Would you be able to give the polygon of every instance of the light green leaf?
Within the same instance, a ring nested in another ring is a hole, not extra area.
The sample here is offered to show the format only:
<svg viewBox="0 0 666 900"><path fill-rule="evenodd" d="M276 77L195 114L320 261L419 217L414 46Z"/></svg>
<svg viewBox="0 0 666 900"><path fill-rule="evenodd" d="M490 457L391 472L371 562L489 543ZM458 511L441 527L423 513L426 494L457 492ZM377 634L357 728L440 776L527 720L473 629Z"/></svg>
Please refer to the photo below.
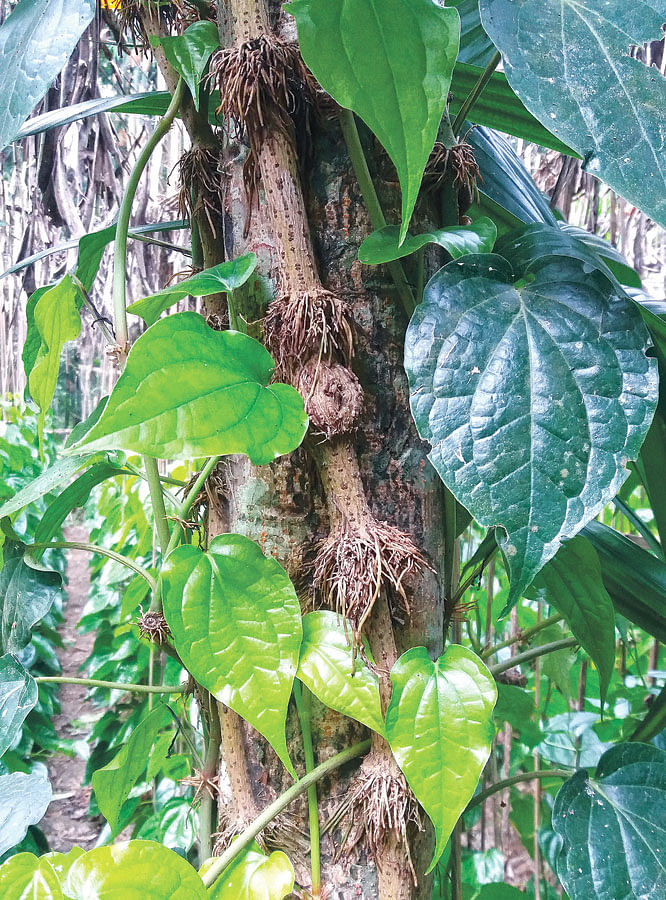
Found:
<svg viewBox="0 0 666 900"><path fill-rule="evenodd" d="M15 772L0 776L0 856L16 845L25 837L28 827L40 821L45 813L51 799L52 792L50 783L44 775Z"/></svg>
<svg viewBox="0 0 666 900"><path fill-rule="evenodd" d="M0 56L3 62L0 78L0 150L13 138L19 128L46 92L67 61L83 32L95 14L95 3L91 0L20 0L0 28Z"/></svg>
<svg viewBox="0 0 666 900"><path fill-rule="evenodd" d="M199 110L199 84L211 55L219 46L219 34L216 24L210 21L198 21L188 27L181 36L167 36L150 42L162 46L167 60L184 79L190 91L196 109Z"/></svg>
<svg viewBox="0 0 666 900"><path fill-rule="evenodd" d="M538 120L586 159L586 170L604 180L614 190L666 227L666 159L663 151L666 128L666 81L659 71L630 56L630 47L661 39L666 10L663 0L606 0L568 0L544 4L542 0L480 0L482 24L503 55L504 70L513 89Z"/></svg>
<svg viewBox="0 0 666 900"><path fill-rule="evenodd" d="M93 849L77 859L69 870L63 891L69 900L206 900L206 890L196 870L184 858L161 844L150 841L134 840Z"/></svg>
<svg viewBox="0 0 666 900"><path fill-rule="evenodd" d="M173 635L175 647L188 671L219 700L242 716L267 739L290 772L294 774L286 745L285 730L287 710L298 662L302 633L300 606L296 593L286 573L275 559L265 557L257 545L242 535L227 534L213 538L206 553L191 545L179 547L169 555L161 571L164 612Z"/></svg>
<svg viewBox="0 0 666 900"><path fill-rule="evenodd" d="M236 290L246 282L256 268L257 258L254 253L247 253L237 258L202 271L183 281L169 286L155 294L135 302L128 307L128 311L140 317L150 326L157 321L162 312L188 295L198 297Z"/></svg>
<svg viewBox="0 0 666 900"><path fill-rule="evenodd" d="M266 856L255 843L222 873L211 886L208 891L208 900L283 900L293 891L295 879L293 866L284 852L276 851ZM205 872L205 864L200 872Z"/></svg>
<svg viewBox="0 0 666 900"><path fill-rule="evenodd" d="M479 255L448 264L432 278L407 330L404 362L410 380L412 412L421 436L432 443L431 461L450 490L483 526L501 525L506 537L498 536L509 567L511 584L506 608L515 603L564 540L572 537L614 497L628 475L627 462L636 458L652 418L657 400L657 363L646 355L650 339L635 307L596 266L564 255L539 257L536 241L528 258L513 239L510 260L497 255Z"/></svg>
<svg viewBox="0 0 666 900"><path fill-rule="evenodd" d="M626 900L661 900L666 894L666 863L663 858L666 841L666 753L651 745L636 742L616 745L603 755L593 778L584 768L580 770L558 791L553 810L553 828L563 841L557 862L557 873L571 900L606 900L617 897Z"/></svg>
<svg viewBox="0 0 666 900"><path fill-rule="evenodd" d="M297 447L305 435L307 420L300 395L289 385L270 382L274 366L271 356L259 342L241 333L213 331L199 314L184 311L158 321L137 340L130 352L125 369L119 379L99 420L73 449L120 449L166 459L245 453L256 465L265 464Z"/></svg>
<svg viewBox="0 0 666 900"><path fill-rule="evenodd" d="M83 437L88 433L97 422L101 416L105 408L108 401L108 396L104 396L99 402L95 408L85 420L80 422L75 425L65 441L64 446L67 449L82 441Z"/></svg>
<svg viewBox="0 0 666 900"><path fill-rule="evenodd" d="M349 628L345 629L344 619L330 611L320 610L309 613L302 618L303 639L297 676L316 697L328 707L357 720L380 734L385 732L377 677L366 665L358 653L354 661Z"/></svg>
<svg viewBox="0 0 666 900"><path fill-rule="evenodd" d="M599 556L586 538L579 535L562 545L555 556L551 559L536 577L526 596L543 600L551 605L564 616L574 636L589 655L598 668L601 700L603 705L613 669L615 657L615 610L611 599L603 583Z"/></svg>
<svg viewBox="0 0 666 900"><path fill-rule="evenodd" d="M418 194L424 169L433 147L446 103L459 44L460 22L456 10L442 7L433 0L328 0L324 3L317 0L293 0L286 8L296 18L300 50L306 63L324 89L342 106L352 110L362 118L383 145L396 167L402 191L402 218L400 241L404 240Z"/></svg>
<svg viewBox="0 0 666 900"><path fill-rule="evenodd" d="M39 300L52 286L48 285L37 289L29 296L26 306L26 324L27 326L26 337L22 351L22 358L26 380L28 383L30 374L33 368L42 343L41 338L34 321L34 310Z"/></svg>
<svg viewBox="0 0 666 900"><path fill-rule="evenodd" d="M20 853L7 860L0 868L0 895L6 900L64 900L59 880L53 868L45 857L39 858L31 853Z"/></svg>
<svg viewBox="0 0 666 900"><path fill-rule="evenodd" d="M571 672L576 656L576 648L565 648L546 654L542 660L541 671L567 699L571 699ZM535 646L541 646L559 641L568 636L558 624L553 624L540 631L534 641Z"/></svg>
<svg viewBox="0 0 666 900"><path fill-rule="evenodd" d="M92 777L92 785L99 808L109 824L113 834L117 833L121 808L138 779L145 770L151 749L160 730L170 723L171 719L168 711L164 705L160 705L155 708L133 729L128 738L114 758L105 766L95 771Z"/></svg>
<svg viewBox="0 0 666 900"><path fill-rule="evenodd" d="M4 565L0 573L0 611L1 615L0 642L2 653L17 653L25 647L30 640L32 627L43 618L51 607L62 586L62 579L59 573L41 568L38 564L25 556L25 544L7 541L4 545Z"/></svg>
<svg viewBox="0 0 666 900"><path fill-rule="evenodd" d="M386 735L395 757L417 799L433 822L436 836L436 848L429 872L440 858L455 824L475 791L482 771L489 757L494 731L492 714L497 695L495 682L483 662L471 651L459 645L450 645L435 664L424 647L410 649L398 659L391 672L393 692L386 716Z"/></svg>
<svg viewBox="0 0 666 900"><path fill-rule="evenodd" d="M34 708L37 702L38 694L37 684L29 673L10 655L0 656L0 757L10 747L17 737L24 721L30 710Z"/></svg>
<svg viewBox="0 0 666 900"><path fill-rule="evenodd" d="M400 232L398 226L387 226L372 233L363 241L358 253L359 260L364 264L375 265L395 260L410 255L430 243L438 244L448 252L453 260L470 253L488 253L492 251L497 235L497 230L493 222L486 218L479 218L472 225L447 227L430 231L417 235L407 234L402 244L399 244Z"/></svg>
<svg viewBox="0 0 666 900"><path fill-rule="evenodd" d="M77 338L81 329L80 307L82 298L79 289L70 276L66 275L54 287L41 294L34 307L34 324L41 341L28 381L30 393L40 409L38 424L41 445L45 415L52 401L56 386L60 363L60 357L64 344Z"/></svg>
<svg viewBox="0 0 666 900"><path fill-rule="evenodd" d="M48 494L69 482L73 475L88 465L96 457L101 459L101 454L85 453L78 456L59 459L52 465L44 470L36 477L0 506L0 517L9 516Z"/></svg>
<svg viewBox="0 0 666 900"><path fill-rule="evenodd" d="M84 854L83 849L77 846L73 846L67 853L52 851L41 856L41 859L47 861L55 872L61 883L63 883L71 867L78 858Z"/></svg>

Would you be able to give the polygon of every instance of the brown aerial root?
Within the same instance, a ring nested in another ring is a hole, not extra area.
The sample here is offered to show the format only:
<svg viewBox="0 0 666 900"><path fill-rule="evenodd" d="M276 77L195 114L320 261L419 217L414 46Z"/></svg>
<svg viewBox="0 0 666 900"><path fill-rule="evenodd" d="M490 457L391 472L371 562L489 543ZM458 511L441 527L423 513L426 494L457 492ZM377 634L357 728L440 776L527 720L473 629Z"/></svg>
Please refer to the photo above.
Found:
<svg viewBox="0 0 666 900"><path fill-rule="evenodd" d="M450 176L453 180L453 184L458 190L458 205L461 218L473 203L479 201L478 182L483 180L471 145L463 140L459 144L448 150L442 142L436 142L430 155L424 174L424 186L426 190L438 189Z"/></svg>
<svg viewBox="0 0 666 900"><path fill-rule="evenodd" d="M311 425L328 439L354 430L363 408L363 390L355 374L346 366L313 358L298 371L295 380L295 386L304 399L305 409L310 419Z"/></svg>
<svg viewBox="0 0 666 900"><path fill-rule="evenodd" d="M385 522L377 521L368 513L360 527L352 527L344 521L319 547L313 565L313 586L329 605L349 620L352 626L354 645L359 647L363 628L381 591L385 589L398 608L409 616L410 608L405 583L409 576L427 566L426 560L410 538L398 528Z"/></svg>
<svg viewBox="0 0 666 900"><path fill-rule="evenodd" d="M382 867L383 847L387 837L392 833L397 843L403 847L413 882L417 887L417 879L411 856L407 831L410 824L420 831L423 827L418 804L405 779L390 755L381 753L373 749L364 760L357 774L349 786L347 819L351 825L348 839L353 847L361 840L376 860L378 867Z"/></svg>
<svg viewBox="0 0 666 900"><path fill-rule="evenodd" d="M181 785L193 787L196 791L193 799L193 805L199 804L205 793L212 799L216 798L219 792L219 780L217 776L209 776L199 770L195 770L193 774L179 780Z"/></svg>
<svg viewBox="0 0 666 900"><path fill-rule="evenodd" d="M311 356L330 361L336 353L345 365L350 363L353 353L353 337L347 304L331 292L321 287L310 290L298 291L276 297L269 305L263 322L265 343L275 359L279 373L289 373L306 362Z"/></svg>
<svg viewBox="0 0 666 900"><path fill-rule="evenodd" d="M205 509L212 509L220 510L220 499L227 495L227 479L225 475L225 462L220 460L207 478L205 483L195 498L190 508L190 516L194 525L189 527L197 527L200 518ZM191 477L189 481L182 489L182 495L186 496L194 485L200 473L196 471Z"/></svg>
<svg viewBox="0 0 666 900"><path fill-rule="evenodd" d="M204 147L194 146L183 154L178 164L179 189L178 200L178 209L182 218L191 218L203 213L206 217L212 234L215 238L223 217L225 182L230 176L224 167L219 153Z"/></svg>
<svg viewBox="0 0 666 900"><path fill-rule="evenodd" d="M142 606L140 606L141 614L137 621L140 636L148 639L157 644L165 644L171 633L170 629L163 614L152 610L144 611Z"/></svg>
<svg viewBox="0 0 666 900"><path fill-rule="evenodd" d="M118 4L117 19L121 33L138 52L149 53L150 47L149 32L171 34L176 30L176 24L187 16L188 5L182 0L174 2L162 2L162 0L123 0Z"/></svg>

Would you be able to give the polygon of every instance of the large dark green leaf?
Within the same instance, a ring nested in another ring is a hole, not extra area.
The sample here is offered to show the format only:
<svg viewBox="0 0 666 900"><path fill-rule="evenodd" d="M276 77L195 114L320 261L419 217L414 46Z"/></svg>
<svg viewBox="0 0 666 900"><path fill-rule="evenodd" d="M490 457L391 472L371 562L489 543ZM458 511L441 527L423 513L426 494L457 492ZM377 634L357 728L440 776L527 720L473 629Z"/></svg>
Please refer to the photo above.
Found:
<svg viewBox="0 0 666 900"><path fill-rule="evenodd" d="M564 616L573 634L595 663L599 672L600 696L603 704L613 668L615 656L615 609L603 583L598 555L587 539L579 535L562 545L556 554L537 575L528 591L527 596L540 599L550 604Z"/></svg>
<svg viewBox="0 0 666 900"><path fill-rule="evenodd" d="M160 37L156 42L160 44L168 61L183 78L188 87L196 109L199 110L199 84L211 55L219 46L219 35L217 27L214 22L205 20L193 23L181 35Z"/></svg>
<svg viewBox="0 0 666 900"><path fill-rule="evenodd" d="M639 276L617 249L599 234L591 233L582 228L562 222L557 222L561 232L576 238L591 249L604 260L609 269L621 284L630 287L640 289L641 281Z"/></svg>
<svg viewBox="0 0 666 900"><path fill-rule="evenodd" d="M56 873L47 859L38 857L31 853L19 853L5 862L0 868L0 895L7 900L63 900L60 881Z"/></svg>
<svg viewBox="0 0 666 900"><path fill-rule="evenodd" d="M162 704L155 708L135 727L112 760L105 766L95 771L92 777L92 785L99 808L109 824L113 835L117 833L121 808L139 778L144 771L158 732L172 721L167 708Z"/></svg>
<svg viewBox="0 0 666 900"><path fill-rule="evenodd" d="M158 293L135 302L128 307L128 311L140 317L150 326L157 321L162 312L187 296L199 297L235 290L244 284L256 268L257 258L254 253L247 253L237 258L202 271L183 281L169 286Z"/></svg>
<svg viewBox="0 0 666 900"><path fill-rule="evenodd" d="M156 842L140 840L132 840L94 849L79 857L70 868L64 886L64 892L69 900L206 900L207 894L200 876L188 861L175 852Z"/></svg>
<svg viewBox="0 0 666 900"><path fill-rule="evenodd" d="M330 708L359 721L380 734L384 733L384 722L381 707L378 678L365 664L358 653L354 659L349 628L345 628L344 620L333 612L321 610L309 613L303 617L303 639L297 676L320 701Z"/></svg>
<svg viewBox="0 0 666 900"><path fill-rule="evenodd" d="M51 786L47 778L41 774L27 774L15 772L0 776L0 856L20 842L25 836L30 825L34 825L41 820L50 802L52 793Z"/></svg>
<svg viewBox="0 0 666 900"><path fill-rule="evenodd" d="M242 333L213 331L199 314L184 311L158 321L141 336L133 346L124 369L99 420L77 446L86 449L121 449L161 458L191 458L223 454L244 453L256 464L265 464L297 447L304 436L307 424L302 397L291 387L284 384L269 384L274 367L272 358L262 345Z"/></svg>
<svg viewBox="0 0 666 900"><path fill-rule="evenodd" d="M647 492L657 527L662 553L666 547L666 479L663 475L666 471L666 420L662 411L663 397L642 447L639 459L636 465L641 480ZM659 371L662 379L664 371Z"/></svg>
<svg viewBox="0 0 666 900"><path fill-rule="evenodd" d="M0 656L0 757L9 748L16 738L28 713L35 707L38 697L37 684L28 672L10 655Z"/></svg>
<svg viewBox="0 0 666 900"><path fill-rule="evenodd" d="M656 362L647 357L648 335L633 304L604 275L579 260L558 256L539 259L536 245L528 261L515 241L511 251L522 265L513 269L509 260L496 255L470 257L448 264L432 278L408 328L404 362L410 381L412 411L420 434L434 446L429 458L450 490L483 526L501 525L506 533L500 541L512 578L507 605L514 604L563 541L573 536L613 498L628 475L627 462L636 458L654 412L657 396Z"/></svg>
<svg viewBox="0 0 666 900"><path fill-rule="evenodd" d="M169 555L162 569L164 612L172 632L175 645L186 667L203 686L257 729L272 745L285 765L293 773L285 738L285 725L288 705L297 668L302 634L300 605L294 589L286 573L275 559L265 557L255 543L241 535L227 534L214 538L205 554L193 546L181 546Z"/></svg>
<svg viewBox="0 0 666 900"><path fill-rule="evenodd" d="M492 251L497 234L497 230L493 222L486 218L479 218L470 226L455 226L436 229L417 235L408 234L400 245L400 230L398 226L386 226L372 233L363 242L357 255L361 262L370 265L376 265L398 259L410 255L430 243L438 244L448 252L453 260L470 253L488 253Z"/></svg>
<svg viewBox="0 0 666 900"><path fill-rule="evenodd" d="M460 645L449 645L438 661L433 663L424 647L410 649L398 659L391 672L393 692L386 716L386 735L394 755L416 797L433 822L436 836L436 848L430 870L441 857L454 826L473 794L490 753L494 730L492 715L497 696L496 685L489 671L477 655Z"/></svg>
<svg viewBox="0 0 666 900"><path fill-rule="evenodd" d="M564 842L557 861L558 875L571 900L662 900L666 893L666 862L663 857L666 846L666 753L648 744L628 743L615 746L603 755L593 778L582 769L562 786L556 798L553 811L553 827Z"/></svg>
<svg viewBox="0 0 666 900"><path fill-rule="evenodd" d="M402 189L402 211L401 240L405 236L418 194L424 169L433 147L446 103L459 45L460 23L456 10L441 7L433 0L328 0L324 3L313 0L292 0L287 8L296 19L300 49L306 63L324 89L342 106L356 112L377 136L395 165Z"/></svg>
<svg viewBox="0 0 666 900"><path fill-rule="evenodd" d="M294 869L287 855L280 851L275 851L268 856L261 851L256 842L222 873L208 890L208 900L281 900L291 894L294 887Z"/></svg>
<svg viewBox="0 0 666 900"><path fill-rule="evenodd" d="M21 0L0 28L0 56L3 62L0 78L0 149L13 139L18 129L44 95L67 61L81 35L94 16L95 4L92 0Z"/></svg>
<svg viewBox="0 0 666 900"><path fill-rule="evenodd" d="M458 59L461 62L483 68L488 64L495 51L495 47L485 31L481 22L479 9L478 0L448 0L448 5L457 8L461 21L461 33L460 48Z"/></svg>
<svg viewBox="0 0 666 900"><path fill-rule="evenodd" d="M663 601L666 596L666 563L616 531L598 522L591 522L581 532L590 542L599 556L604 584L618 612L630 621L642 628L662 642L666 644L666 609Z"/></svg>
<svg viewBox="0 0 666 900"><path fill-rule="evenodd" d="M558 137L576 150L586 161L587 170L603 179L608 185L666 227L666 161L664 153L664 134L666 130L666 82L656 68L650 67L629 55L631 46L661 39L666 12L664 0L609 0L603 4L597 0L568 0L544 4L542 0L480 0L481 18L486 31L503 54L504 69L510 84L529 110Z"/></svg>
<svg viewBox="0 0 666 900"><path fill-rule="evenodd" d="M2 653L17 653L24 648L30 640L32 627L43 618L51 607L62 586L62 578L57 572L45 570L25 557L25 545L13 542L4 542L4 565L0 573L0 608L2 616L0 639Z"/></svg>

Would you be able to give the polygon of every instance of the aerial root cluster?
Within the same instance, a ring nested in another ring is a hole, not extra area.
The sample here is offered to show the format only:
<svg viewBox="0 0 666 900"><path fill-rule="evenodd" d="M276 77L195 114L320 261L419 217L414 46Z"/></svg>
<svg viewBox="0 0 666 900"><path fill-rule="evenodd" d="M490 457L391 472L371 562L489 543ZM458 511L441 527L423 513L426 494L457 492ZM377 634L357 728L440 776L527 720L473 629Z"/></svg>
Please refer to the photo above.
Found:
<svg viewBox="0 0 666 900"><path fill-rule="evenodd" d="M442 142L436 142L430 155L424 174L424 186L426 190L438 189L447 179L452 178L453 184L458 190L458 202L460 218L464 215L471 205L479 200L478 182L483 180L471 145L464 140L448 150Z"/></svg>
<svg viewBox="0 0 666 900"><path fill-rule="evenodd" d="M325 602L351 622L355 647L359 645L363 628L381 591L385 590L404 612L409 616L410 608L405 586L406 579L427 565L424 557L408 535L389 523L378 521L368 515L361 528L351 527L345 522L328 536L319 547L313 566L313 586L322 596Z"/></svg>
<svg viewBox="0 0 666 900"><path fill-rule="evenodd" d="M195 146L183 153L178 165L179 190L178 199L179 214L184 218L192 218L201 213L205 215L212 233L215 237L224 212L224 200L225 184L229 176L224 167L219 153L208 148Z"/></svg>
<svg viewBox="0 0 666 900"><path fill-rule="evenodd" d="M409 825L423 831L419 806L404 777L390 756L373 750L368 754L349 787L348 819L352 824L350 839L352 846L362 840L376 860L379 868L382 864L382 849L387 836L392 833L397 841L404 849L414 884L417 887L417 879L410 852L407 831Z"/></svg>
<svg viewBox="0 0 666 900"><path fill-rule="evenodd" d="M310 419L311 425L328 439L354 431L363 408L363 390L355 374L348 368L340 364L312 358L297 373L294 385L303 397L306 411Z"/></svg>
<svg viewBox="0 0 666 900"><path fill-rule="evenodd" d="M150 34L160 32L168 34L183 31L188 26L202 17L200 5L182 0L171 0L167 3L160 0L124 0L118 6L117 19L121 34L128 39L137 51L148 53L151 49ZM209 3L209 18L215 21L215 9L213 4Z"/></svg>
<svg viewBox="0 0 666 900"><path fill-rule="evenodd" d="M297 291L276 297L269 305L264 320L264 335L266 344L276 361L280 373L288 373L301 366L312 357L329 361L336 355L345 364L350 364L353 353L353 336L347 304L334 294L320 286L312 290Z"/></svg>
<svg viewBox="0 0 666 900"><path fill-rule="evenodd" d="M296 43L282 41L274 36L261 35L235 46L218 50L211 59L209 80L220 90L220 104L217 109L217 115L236 128L239 134L246 135L252 148L268 126L291 126L292 120L306 118L313 107L318 90L315 80L305 66Z"/></svg>

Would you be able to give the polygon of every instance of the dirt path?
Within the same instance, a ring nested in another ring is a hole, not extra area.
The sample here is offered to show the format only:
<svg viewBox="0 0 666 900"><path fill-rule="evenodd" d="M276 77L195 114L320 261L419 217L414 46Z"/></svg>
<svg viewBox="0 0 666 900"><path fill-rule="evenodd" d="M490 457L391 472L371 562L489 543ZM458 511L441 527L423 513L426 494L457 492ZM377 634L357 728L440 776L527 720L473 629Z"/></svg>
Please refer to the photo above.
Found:
<svg viewBox="0 0 666 900"><path fill-rule="evenodd" d="M47 761L54 797L40 825L46 836L52 850L66 852L76 845L88 850L94 845L99 829L86 818L91 788L81 786L85 769L85 761L77 756L72 758L58 754ZM62 667L62 674L66 676L80 676L79 668L92 649L94 634L80 634L76 628L88 595L90 581L87 554L77 551L69 551L67 558L67 601L65 605L65 620L59 630L65 646L58 654ZM83 740L90 729L90 720L94 713L94 707L85 700L86 688L75 685L62 685L59 693L62 710L54 723L59 736L66 739ZM74 526L65 530L65 539L71 541L84 541L89 539L84 527Z"/></svg>

